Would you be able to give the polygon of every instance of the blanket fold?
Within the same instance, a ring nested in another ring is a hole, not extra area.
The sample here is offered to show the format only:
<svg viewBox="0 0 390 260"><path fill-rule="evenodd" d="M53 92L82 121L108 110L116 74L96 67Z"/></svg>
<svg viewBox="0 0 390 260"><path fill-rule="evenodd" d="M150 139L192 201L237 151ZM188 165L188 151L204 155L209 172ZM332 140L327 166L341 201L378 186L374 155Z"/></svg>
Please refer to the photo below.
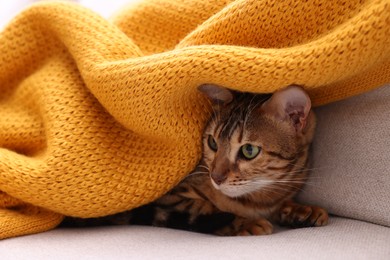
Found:
<svg viewBox="0 0 390 260"><path fill-rule="evenodd" d="M202 129L210 114L209 103L195 89L202 83L214 83L242 91L269 93L292 83L305 86L315 105L325 104L367 91L390 81L390 0L345 1L325 0L310 1L226 0L205 1L201 0L145 0L126 9L110 22L89 10L75 4L59 2L37 3L20 14L0 33L0 238L36 233L51 229L60 223L64 215L83 217L97 217L130 209L152 201L168 191L193 169L200 157Z"/></svg>

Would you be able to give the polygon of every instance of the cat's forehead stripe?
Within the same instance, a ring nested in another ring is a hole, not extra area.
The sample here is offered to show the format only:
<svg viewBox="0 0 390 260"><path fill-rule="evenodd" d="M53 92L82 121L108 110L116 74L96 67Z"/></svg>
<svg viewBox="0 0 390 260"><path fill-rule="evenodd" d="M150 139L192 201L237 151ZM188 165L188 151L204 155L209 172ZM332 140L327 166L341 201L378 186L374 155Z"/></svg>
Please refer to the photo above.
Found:
<svg viewBox="0 0 390 260"><path fill-rule="evenodd" d="M229 114L228 113L228 118L222 129L220 134L222 138L231 138L233 134L240 125L244 120L245 114L244 110L246 109L241 106L231 110Z"/></svg>
<svg viewBox="0 0 390 260"><path fill-rule="evenodd" d="M230 149L228 157L229 155L229 160L231 164L235 164L238 152L242 144L240 143L239 139L242 131L236 128L236 132L235 130L230 140Z"/></svg>

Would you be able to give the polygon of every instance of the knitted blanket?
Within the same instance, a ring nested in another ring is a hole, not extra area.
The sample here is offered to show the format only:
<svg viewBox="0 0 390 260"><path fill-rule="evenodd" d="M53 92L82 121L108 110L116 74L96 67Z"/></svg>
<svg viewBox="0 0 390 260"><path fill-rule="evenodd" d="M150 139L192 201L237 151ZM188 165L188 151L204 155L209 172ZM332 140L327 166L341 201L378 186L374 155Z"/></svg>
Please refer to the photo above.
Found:
<svg viewBox="0 0 390 260"><path fill-rule="evenodd" d="M390 0L319 0L311 1L289 0L282 1L264 0L146 0L128 8L111 21L75 4L55 2L34 5L17 16L0 35L0 238L4 238L40 232L56 227L65 215L83 217L97 217L130 209L152 201L168 191L193 169L200 157L202 129L210 114L209 102L195 90L199 84L214 83L237 90L269 93L293 83L305 86L315 105L325 104L367 91L390 81Z"/></svg>

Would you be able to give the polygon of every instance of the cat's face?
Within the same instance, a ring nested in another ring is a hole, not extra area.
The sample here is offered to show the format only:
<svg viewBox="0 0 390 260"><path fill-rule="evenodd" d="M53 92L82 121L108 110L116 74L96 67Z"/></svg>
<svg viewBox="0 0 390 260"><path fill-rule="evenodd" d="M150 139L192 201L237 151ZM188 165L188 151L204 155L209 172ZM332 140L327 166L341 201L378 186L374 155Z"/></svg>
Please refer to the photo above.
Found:
<svg viewBox="0 0 390 260"><path fill-rule="evenodd" d="M290 87L275 93L270 99L266 96L238 93L234 93L217 86L218 90L202 91L214 101L214 114L204 132L203 141L203 161L208 169L213 186L229 197L239 197L258 192L262 192L273 196L275 192L279 194L287 190L300 189L306 178L306 172L301 170L306 166L308 148L313 136L315 121L314 116L310 111L310 100L305 92L299 87Z"/></svg>

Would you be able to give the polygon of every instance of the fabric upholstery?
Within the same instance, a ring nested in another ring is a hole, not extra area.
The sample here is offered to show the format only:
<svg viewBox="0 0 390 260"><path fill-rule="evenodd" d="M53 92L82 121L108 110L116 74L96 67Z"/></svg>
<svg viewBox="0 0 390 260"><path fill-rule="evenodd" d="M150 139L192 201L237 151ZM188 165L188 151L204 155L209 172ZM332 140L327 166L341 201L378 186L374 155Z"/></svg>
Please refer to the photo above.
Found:
<svg viewBox="0 0 390 260"><path fill-rule="evenodd" d="M342 1L338 0L297 1L239 0L235 1L215 0L145 0L129 9L117 18L114 25L91 11L74 4L42 2L25 11L12 21L0 35L0 238L36 232L52 228L61 221L63 215L90 217L111 214L131 208L153 200L171 188L194 167L200 156L200 134L211 111L206 99L197 92L196 87L203 83L214 83L242 91L271 92L293 83L305 85L315 106L373 89L388 81L390 76L390 7L389 0Z"/></svg>
<svg viewBox="0 0 390 260"><path fill-rule="evenodd" d="M318 118L317 129L312 151L312 165L311 178L300 195L300 199L307 203L321 205L334 214L351 218L364 220L383 225L390 226L390 122L389 118L390 108L390 84L379 89L350 99L320 107L315 110Z"/></svg>
<svg viewBox="0 0 390 260"><path fill-rule="evenodd" d="M274 234L267 236L245 237L219 237L159 228L128 226L76 229L59 229L35 235L20 237L2 241L0 245L0 256L1 260L30 259L54 259L58 260L67 259L81 259L85 260L108 259L195 259L264 259L271 260L290 259L347 260L345 259L362 260L372 259L379 260L388 260L390 255L390 228L358 221L339 218L331 218L329 225L324 227L314 228L279 230Z"/></svg>

